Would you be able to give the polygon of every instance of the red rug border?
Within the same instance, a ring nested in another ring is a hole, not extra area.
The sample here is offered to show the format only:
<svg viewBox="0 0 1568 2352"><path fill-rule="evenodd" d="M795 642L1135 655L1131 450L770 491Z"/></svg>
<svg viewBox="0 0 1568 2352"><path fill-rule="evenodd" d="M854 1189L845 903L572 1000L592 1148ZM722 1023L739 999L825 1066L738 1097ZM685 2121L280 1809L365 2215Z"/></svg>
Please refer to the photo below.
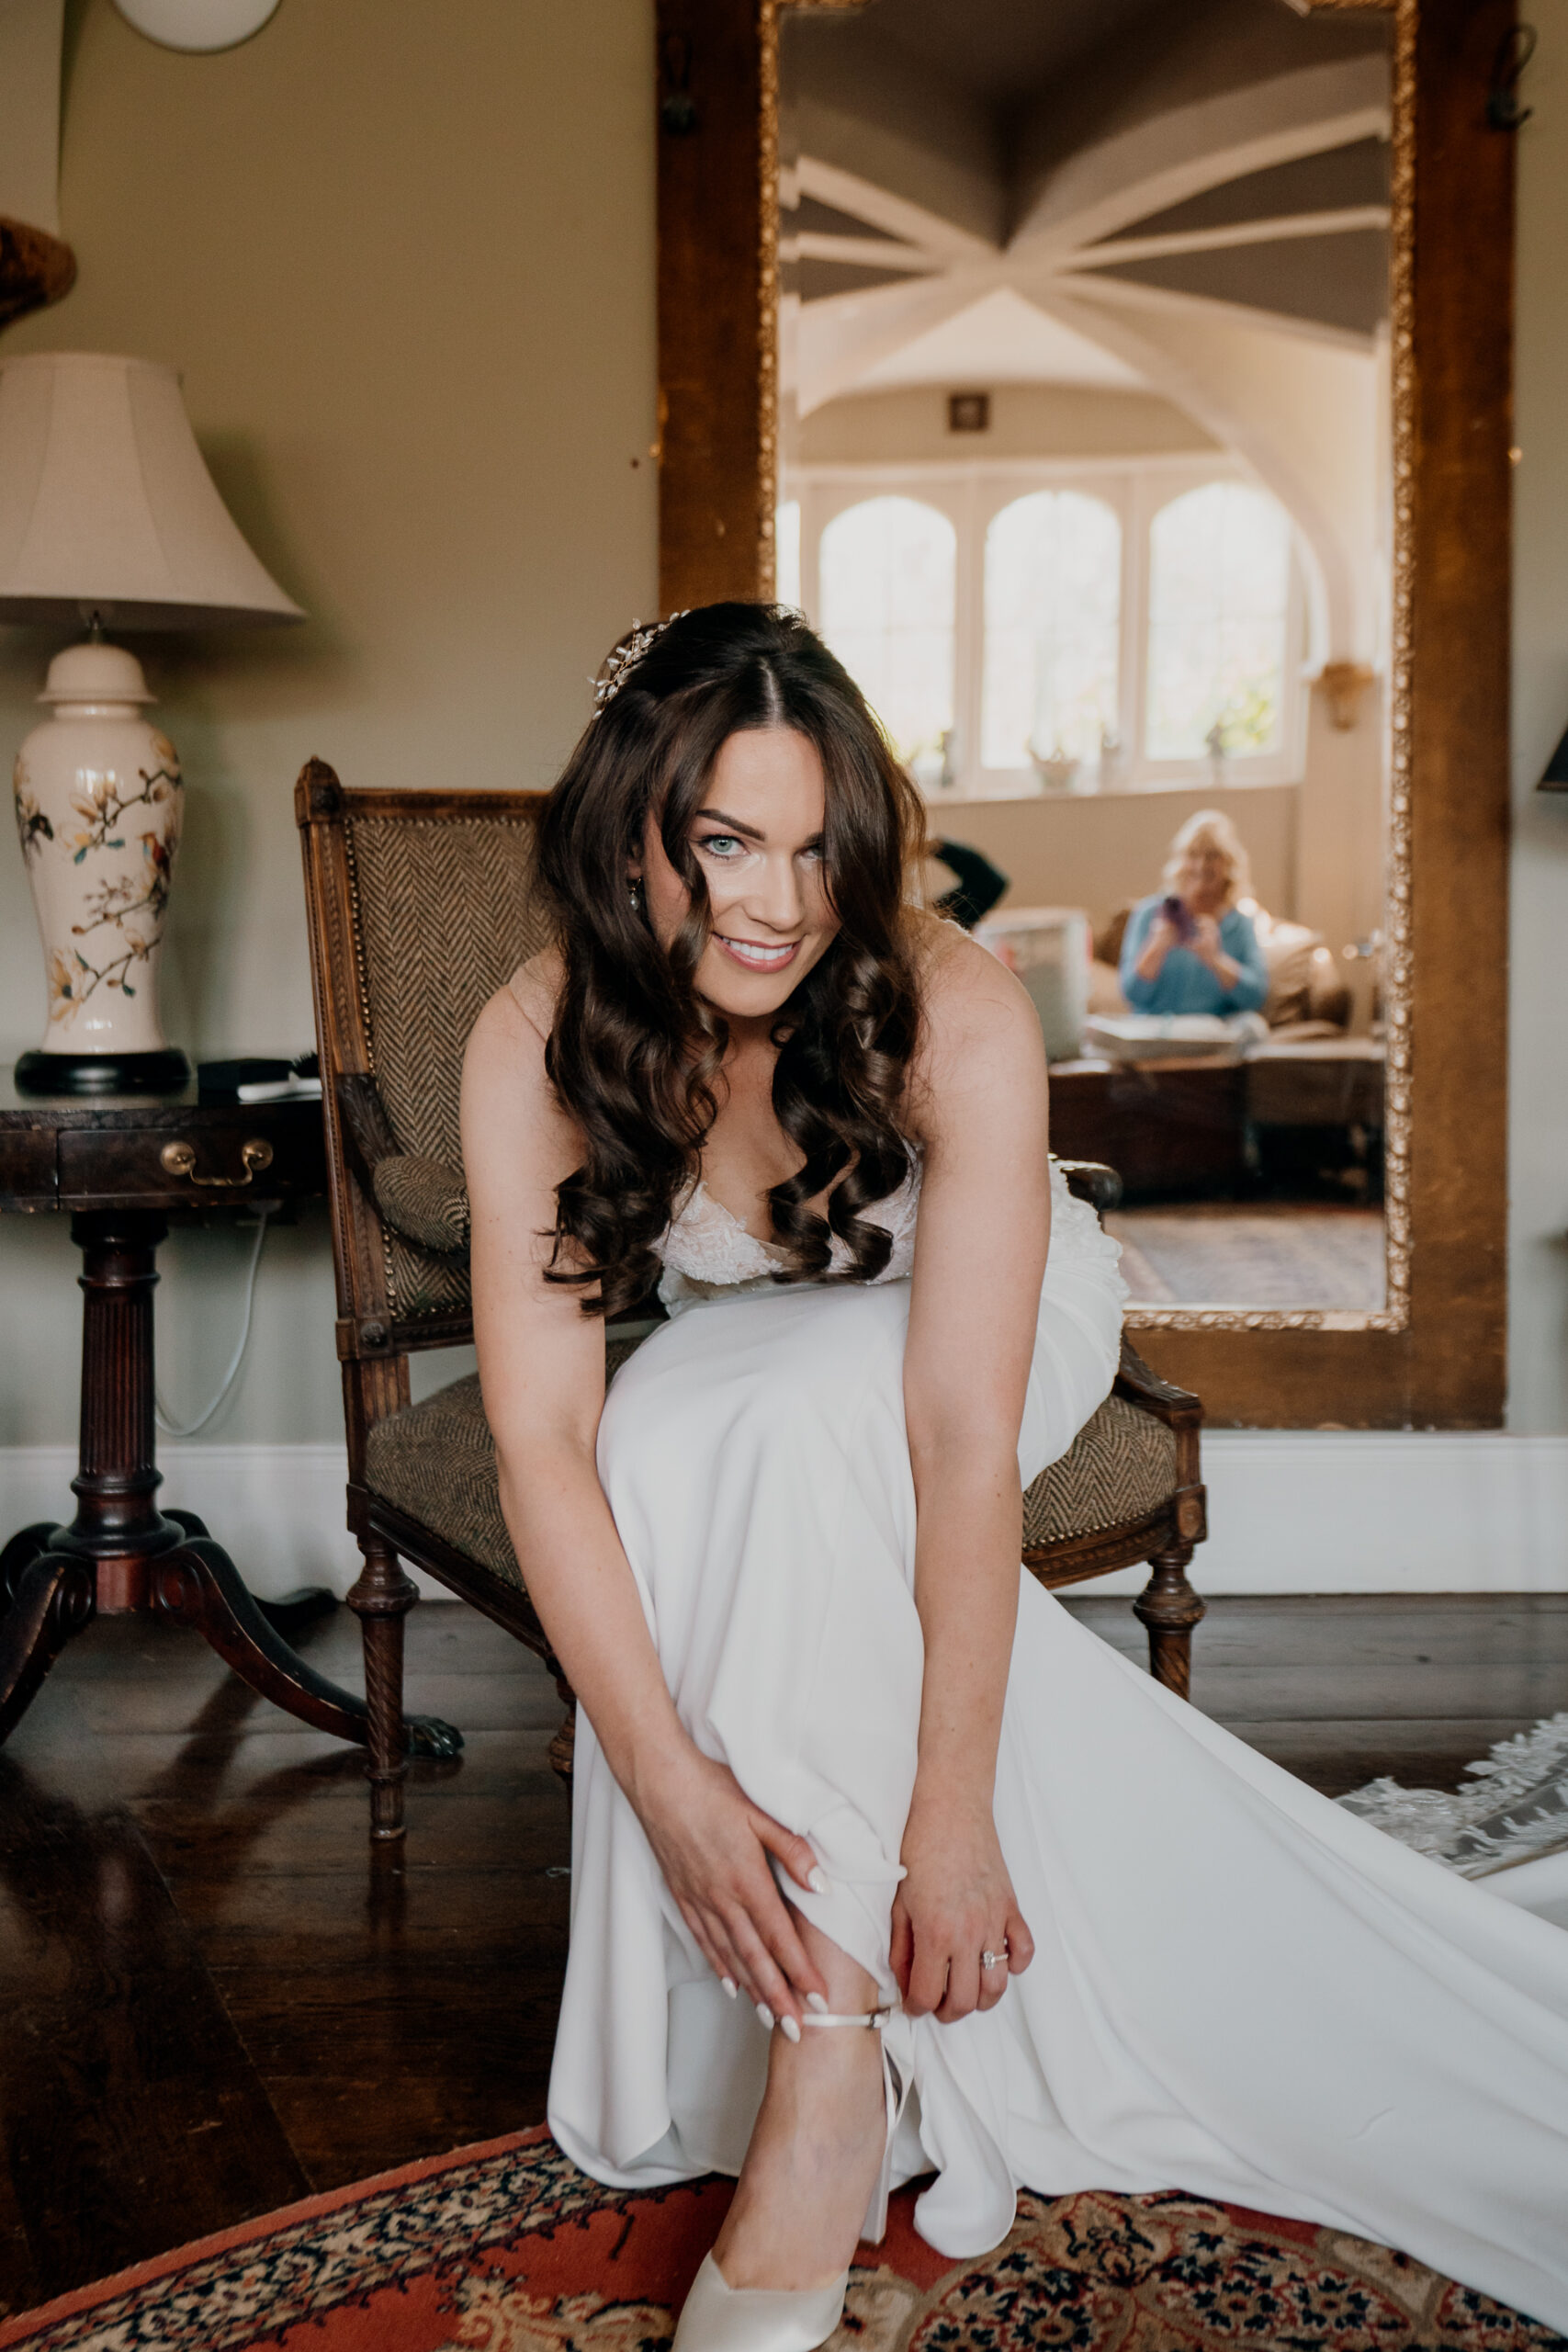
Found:
<svg viewBox="0 0 1568 2352"><path fill-rule="evenodd" d="M310 2196L177 2246L71 2290L51 2301L0 2320L0 2351L121 2294L143 2288L192 2265L233 2251L298 2223L318 2219L378 2194L435 2177L446 2171L541 2143L556 2144L547 2122L410 2162ZM1255 2233L1307 2246L1315 2244L1320 2225L1217 2199L1204 2199ZM607 2195L637 2195L636 2191L605 2190Z"/></svg>
<svg viewBox="0 0 1568 2352"><path fill-rule="evenodd" d="M180 2245L71 2290L47 2303L0 2320L0 2350L61 2321L76 2316L115 2294L140 2289L194 2263L231 2251L295 2223L317 2219L378 2192L398 2188L468 2164L507 2154L535 2143L554 2141L547 2122L412 2162L313 2195Z"/></svg>

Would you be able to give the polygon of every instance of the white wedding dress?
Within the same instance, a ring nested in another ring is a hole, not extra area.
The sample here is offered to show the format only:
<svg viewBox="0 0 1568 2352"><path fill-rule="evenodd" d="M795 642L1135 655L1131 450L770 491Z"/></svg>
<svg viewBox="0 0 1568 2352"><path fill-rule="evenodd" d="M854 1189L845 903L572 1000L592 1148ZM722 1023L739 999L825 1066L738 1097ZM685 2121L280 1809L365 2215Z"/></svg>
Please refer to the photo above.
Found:
<svg viewBox="0 0 1568 2352"><path fill-rule="evenodd" d="M1525 1906L1554 1900L1550 1860L1478 1885L1453 1875L1308 1790L1111 1651L1023 1573L994 1802L1001 1844L1037 1955L994 2010L949 2026L896 2016L890 2049L914 2089L896 2145L895 2180L935 2172L916 2207L920 2233L954 2259L988 2252L1010 2228L1016 2191L1181 2189L1380 2239L1568 2333L1568 1934ZM682 1723L704 1752L727 1763L753 1801L812 1841L829 1891L790 1898L897 1997L887 1962L890 1908L915 1767L923 1647L912 1589L916 1512L901 1396L918 1176L876 1211L895 1237L887 1274L869 1285L777 1284L770 1253L698 1185L666 1235L662 1292L672 1315L615 1375L601 1421L597 1464ZM580 1713L574 1794L571 1940L548 2105L557 2141L591 2175L615 2187L649 2187L740 2166L763 2085L768 2035L748 2003L726 1998L668 1894L643 1832ZM1113 1245L1053 1170L1053 1235L1019 1453L1025 1483L1065 1450L1111 1386L1123 1295Z"/></svg>

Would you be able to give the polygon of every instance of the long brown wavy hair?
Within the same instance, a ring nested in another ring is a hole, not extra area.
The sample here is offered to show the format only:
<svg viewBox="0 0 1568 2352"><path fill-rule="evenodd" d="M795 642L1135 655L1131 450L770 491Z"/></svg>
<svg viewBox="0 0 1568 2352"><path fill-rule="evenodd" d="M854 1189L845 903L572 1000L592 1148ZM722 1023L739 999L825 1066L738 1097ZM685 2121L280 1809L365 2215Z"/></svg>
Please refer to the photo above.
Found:
<svg viewBox="0 0 1568 2352"><path fill-rule="evenodd" d="M888 1263L890 1236L863 1214L904 1181L909 1158L897 1124L919 1025L905 872L925 831L918 796L852 678L795 611L735 601L693 610L665 628L589 723L549 800L540 831L540 877L558 911L565 976L546 1058L550 1081L584 1137L584 1161L558 1184L550 1281L583 1286L583 1311L612 1317L646 1296L660 1271L656 1247L691 1181L716 1113L728 1025L695 991L694 976L711 934L711 908L689 832L722 745L734 733L784 726L814 744L826 775L825 883L840 930L776 1016L773 1102L781 1125L804 1156L801 1170L768 1193L773 1232L784 1256L781 1278L828 1278L832 1238L846 1244L851 1263L840 1279L866 1281ZM664 850L690 893L689 910L667 950L627 890L628 864L640 856L648 816L656 812ZM807 1205L827 1191L826 1217Z"/></svg>

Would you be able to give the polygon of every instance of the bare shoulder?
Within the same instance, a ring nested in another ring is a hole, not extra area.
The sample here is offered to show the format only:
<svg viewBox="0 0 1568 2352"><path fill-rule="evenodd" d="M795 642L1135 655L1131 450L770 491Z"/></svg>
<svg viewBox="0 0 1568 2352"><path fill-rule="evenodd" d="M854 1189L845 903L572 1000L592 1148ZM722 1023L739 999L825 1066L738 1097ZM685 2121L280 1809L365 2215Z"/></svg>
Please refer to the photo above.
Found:
<svg viewBox="0 0 1568 2352"><path fill-rule="evenodd" d="M545 1141L552 1157L573 1152L575 1130L560 1105L546 1069L546 1046L562 976L558 952L552 948L529 961L487 1001L470 1032L464 1058L462 1117L465 1159L472 1172L475 1160L516 1154Z"/></svg>
<svg viewBox="0 0 1568 2352"><path fill-rule="evenodd" d="M1038 1022L1031 999L1014 974L957 925L925 915L917 934L917 969L923 1028L922 1052L937 1054L957 1044L970 1046L981 1039L1038 1036Z"/></svg>
<svg viewBox="0 0 1568 2352"><path fill-rule="evenodd" d="M553 945L525 964L485 1002L470 1032L465 1057L466 1073L480 1068L493 1073L509 1069L517 1074L535 1069L543 1072L545 1047L552 1026L562 977L559 951Z"/></svg>
<svg viewBox="0 0 1568 2352"><path fill-rule="evenodd" d="M908 1130L931 1150L964 1130L984 1125L997 1103L1044 1097L1045 1068L1043 1038L1035 1009L1017 977L958 927L930 919L920 926L918 969L921 1015L919 1040L910 1071L907 1112Z"/></svg>
<svg viewBox="0 0 1568 2352"><path fill-rule="evenodd" d="M547 1039L555 1022L557 1009L565 977L564 959L558 944L554 943L516 968L501 994L510 995L530 1023L536 1029L542 1038Z"/></svg>

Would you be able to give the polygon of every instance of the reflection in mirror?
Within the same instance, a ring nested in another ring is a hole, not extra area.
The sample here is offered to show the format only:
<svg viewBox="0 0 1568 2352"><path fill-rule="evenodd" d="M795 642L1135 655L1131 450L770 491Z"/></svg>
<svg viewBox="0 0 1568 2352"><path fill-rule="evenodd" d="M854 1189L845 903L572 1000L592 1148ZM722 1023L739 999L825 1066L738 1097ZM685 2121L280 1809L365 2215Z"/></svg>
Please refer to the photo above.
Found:
<svg viewBox="0 0 1568 2352"><path fill-rule="evenodd" d="M1112 1216L1141 1323L1238 1307L1353 1325L1384 1306L1383 1046L1380 996L1391 590L1390 25L1374 10L1304 12L1296 0L852 0L781 17L778 594L805 609L861 683L927 797L933 855L926 879L1023 978L1039 1009L1052 1062L1054 1148L1118 1168L1125 1201Z"/></svg>

